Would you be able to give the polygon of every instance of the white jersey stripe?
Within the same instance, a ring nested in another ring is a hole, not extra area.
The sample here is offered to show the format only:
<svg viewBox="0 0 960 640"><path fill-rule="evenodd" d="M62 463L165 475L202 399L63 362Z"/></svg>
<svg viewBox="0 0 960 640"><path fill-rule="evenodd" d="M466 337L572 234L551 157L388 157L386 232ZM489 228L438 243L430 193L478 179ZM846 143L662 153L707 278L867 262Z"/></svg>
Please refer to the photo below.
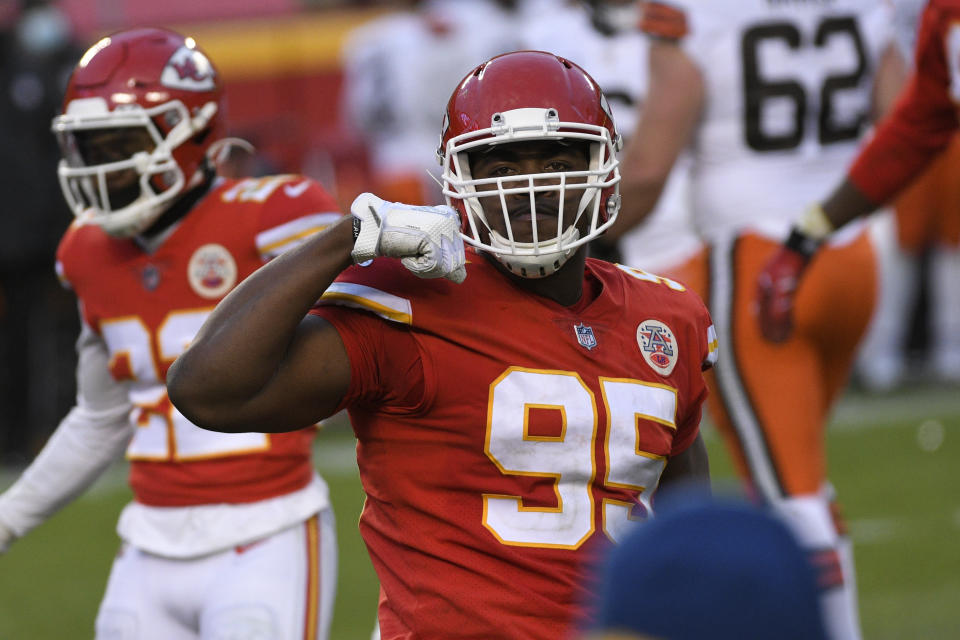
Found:
<svg viewBox="0 0 960 640"><path fill-rule="evenodd" d="M733 306L734 294L733 277L735 240L724 240L712 245L710 252L710 310L719 340L726 350L724 357L718 358L715 368L717 382L722 400L742 447L752 480L763 497L769 501L781 499L785 493L781 485L760 424L744 387L737 368L733 330Z"/></svg>
<svg viewBox="0 0 960 640"><path fill-rule="evenodd" d="M718 353L719 343L716 330L714 325L711 325L708 329L707 335L708 341L708 354L704 364L709 367L716 365L718 357Z"/></svg>
<svg viewBox="0 0 960 640"><path fill-rule="evenodd" d="M372 312L388 320L404 324L412 324L412 306L409 300L382 291L368 286L342 282L335 282L328 287L321 297L321 302L326 303L362 309Z"/></svg>
<svg viewBox="0 0 960 640"><path fill-rule="evenodd" d="M301 217L259 233L255 240L258 251L264 260L268 260L279 255L308 237L321 231L341 217L340 212L324 212Z"/></svg>

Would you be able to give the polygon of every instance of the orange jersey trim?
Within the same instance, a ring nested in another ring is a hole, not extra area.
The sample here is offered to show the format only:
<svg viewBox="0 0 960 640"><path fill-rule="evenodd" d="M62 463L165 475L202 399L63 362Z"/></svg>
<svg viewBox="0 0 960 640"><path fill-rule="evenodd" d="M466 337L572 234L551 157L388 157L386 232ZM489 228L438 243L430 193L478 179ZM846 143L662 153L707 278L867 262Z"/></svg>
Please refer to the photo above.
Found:
<svg viewBox="0 0 960 640"><path fill-rule="evenodd" d="M319 516L315 515L305 523L306 537L307 577L304 628L304 640L313 640L317 638L320 594L319 557Z"/></svg>

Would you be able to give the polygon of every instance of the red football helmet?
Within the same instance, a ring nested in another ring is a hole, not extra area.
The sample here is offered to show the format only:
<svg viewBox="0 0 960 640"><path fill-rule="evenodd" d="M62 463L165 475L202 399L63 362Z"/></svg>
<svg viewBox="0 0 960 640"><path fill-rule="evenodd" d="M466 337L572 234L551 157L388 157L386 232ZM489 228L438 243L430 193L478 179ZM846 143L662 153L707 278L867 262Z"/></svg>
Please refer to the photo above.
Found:
<svg viewBox="0 0 960 640"><path fill-rule="evenodd" d="M62 114L54 118L52 128L60 144L63 156L58 169L63 194L74 214L83 221L99 225L110 235L133 236L148 228L180 194L202 181L207 152L220 133L220 117L224 109L222 86L214 66L192 39L164 29L138 28L119 32L100 40L83 55L72 74L66 90Z"/></svg>
<svg viewBox="0 0 960 640"><path fill-rule="evenodd" d="M541 277L557 271L576 248L599 236L615 220L619 207L619 172L616 154L622 144L605 97L591 77L579 66L554 54L535 51L517 51L497 56L477 67L462 80L450 98L444 120L439 159L443 167L443 190L448 204L459 209L464 220L464 241L492 254L513 272L528 277ZM585 141L589 146L589 170L519 175L479 180L472 177L468 153L488 145L538 140ZM504 195L528 194L534 210L536 194L556 190L562 200L566 190L583 190L576 212L563 213L562 206L555 236L539 240L534 221L534 242L515 242ZM490 227L479 201L486 197L499 198L507 225L507 238ZM590 216L589 230L581 236L577 224L583 215Z"/></svg>

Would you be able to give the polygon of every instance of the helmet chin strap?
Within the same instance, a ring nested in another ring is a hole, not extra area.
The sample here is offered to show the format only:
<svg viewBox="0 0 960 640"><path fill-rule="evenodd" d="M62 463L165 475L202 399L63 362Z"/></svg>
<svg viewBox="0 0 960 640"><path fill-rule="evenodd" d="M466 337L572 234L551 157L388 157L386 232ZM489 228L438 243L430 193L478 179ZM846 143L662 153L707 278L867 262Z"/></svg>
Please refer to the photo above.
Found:
<svg viewBox="0 0 960 640"><path fill-rule="evenodd" d="M569 226L559 238L536 244L539 250L535 252L534 243L512 243L494 230L490 230L490 245L497 260L511 272L521 277L535 279L549 276L557 272L577 249L573 248L559 250L558 246L567 246L580 238L579 230L574 226Z"/></svg>

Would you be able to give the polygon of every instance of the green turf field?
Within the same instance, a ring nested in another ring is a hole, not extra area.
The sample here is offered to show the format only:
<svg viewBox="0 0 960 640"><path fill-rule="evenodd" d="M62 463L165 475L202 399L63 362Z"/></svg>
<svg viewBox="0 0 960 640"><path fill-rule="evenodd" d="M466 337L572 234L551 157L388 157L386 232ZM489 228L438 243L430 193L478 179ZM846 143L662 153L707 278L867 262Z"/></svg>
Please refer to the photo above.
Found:
<svg viewBox="0 0 960 640"><path fill-rule="evenodd" d="M832 479L840 494L855 542L863 629L868 640L944 640L960 638L960 395L957 390L914 389L885 397L848 396L835 413L828 440ZM107 474L90 492L14 546L10 553L0 559L0 640L67 640L92 638L93 620L117 543L114 527L116 516L129 495L123 484L122 466ZM317 464L330 484L337 517L341 549L339 589L332 634L334 640L366 640L373 626L377 584L355 526L363 498L356 473L351 433L341 425L332 425L319 437ZM709 426L706 431L714 479L722 486L729 482L732 470ZM13 477L0 474L0 488L7 487Z"/></svg>

